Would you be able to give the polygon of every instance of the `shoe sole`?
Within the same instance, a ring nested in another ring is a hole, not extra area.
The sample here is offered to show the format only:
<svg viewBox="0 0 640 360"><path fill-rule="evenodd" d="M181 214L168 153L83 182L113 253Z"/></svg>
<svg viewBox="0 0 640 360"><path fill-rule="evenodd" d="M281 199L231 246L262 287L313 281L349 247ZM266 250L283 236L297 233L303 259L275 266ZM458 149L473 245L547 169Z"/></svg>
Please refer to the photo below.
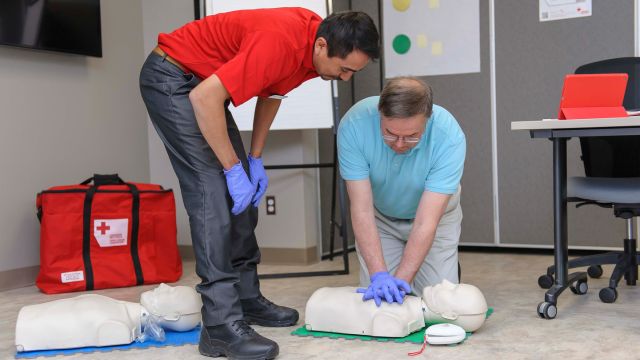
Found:
<svg viewBox="0 0 640 360"><path fill-rule="evenodd" d="M204 356L211 357L219 357L224 356L231 360L270 360L274 359L278 356L279 352L279 348L275 348L269 353L265 355L251 356L241 356L235 355L227 351L227 350L224 346L206 345L199 343L198 349L200 354Z"/></svg>
<svg viewBox="0 0 640 360"><path fill-rule="evenodd" d="M245 314L244 319L247 322L252 325L257 325L265 327L288 327L296 325L298 321L298 317L294 320L279 320L281 321L274 320L270 320L253 317Z"/></svg>

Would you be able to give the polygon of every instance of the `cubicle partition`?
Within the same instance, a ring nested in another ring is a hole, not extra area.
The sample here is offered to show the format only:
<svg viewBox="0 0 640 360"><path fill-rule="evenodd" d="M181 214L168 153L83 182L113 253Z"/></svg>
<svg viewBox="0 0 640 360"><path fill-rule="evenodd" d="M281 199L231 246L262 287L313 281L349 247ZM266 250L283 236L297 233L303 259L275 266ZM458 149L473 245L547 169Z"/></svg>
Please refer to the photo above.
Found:
<svg viewBox="0 0 640 360"><path fill-rule="evenodd" d="M551 145L536 141L527 141L528 133L510 131L510 122L556 117L563 77L583 64L612 57L634 56L635 33L634 4L633 0L615 1L593 0L593 16L545 22L539 22L538 1L479 0L480 20L480 72L474 73L423 77L434 89L434 102L447 108L455 115L466 134L468 149L462 185L462 203L464 215L461 244L506 247L551 248L553 243L552 168L548 160L551 156ZM619 247L619 239L623 237L622 227L610 214L611 210L589 207L576 212L574 208L569 209L570 246L574 248ZM353 102L378 93L383 82L383 62L377 62L355 76L353 83L340 84L341 112L345 111ZM380 1L360 0L334 0L333 10L363 10L381 23ZM579 155L578 141L569 141L568 172L569 176L583 173ZM321 134L321 139L328 139L329 134Z"/></svg>
<svg viewBox="0 0 640 360"><path fill-rule="evenodd" d="M593 1L593 15L589 17L539 23L537 16L538 1L521 1L497 0L496 5L496 80L499 202L500 216L500 243L522 246L550 246L553 238L552 184L551 145L538 141L528 141L528 133L510 131L510 123L514 121L556 118L564 75L575 71L580 65L608 58L634 56L634 1ZM571 247L619 247L621 238L625 236L621 220L611 218L612 210L595 207L585 207L577 211L573 205L568 209L569 243ZM567 165L568 176L583 175L584 171L580 158L579 141L575 139L568 142Z"/></svg>

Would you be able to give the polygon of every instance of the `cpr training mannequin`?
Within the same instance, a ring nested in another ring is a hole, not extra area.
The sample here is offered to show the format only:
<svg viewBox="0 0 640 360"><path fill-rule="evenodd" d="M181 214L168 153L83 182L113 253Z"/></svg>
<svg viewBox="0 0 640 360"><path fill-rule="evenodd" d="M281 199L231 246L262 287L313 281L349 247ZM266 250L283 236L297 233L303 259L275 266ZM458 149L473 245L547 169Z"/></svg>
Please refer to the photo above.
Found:
<svg viewBox="0 0 640 360"><path fill-rule="evenodd" d="M201 298L193 288L182 286L172 287L162 283L160 286L141 295L141 304L116 300L102 295L90 294L23 307L18 314L15 341L17 351L25 351L74 348L92 346L106 346L128 344L136 340L141 341L149 337L157 339L162 337L163 333L159 328L177 331L186 331L195 328L200 322Z"/></svg>
<svg viewBox="0 0 640 360"><path fill-rule="evenodd" d="M423 298L408 295L404 299L403 304L383 302L378 308L373 301L362 301L362 294L356 293L356 287L320 288L314 292L308 301L306 307L305 322L307 330L385 337L403 337L424 327L426 323L451 323L461 327L468 332L472 332L481 327L484 322L488 307L485 298L476 286L465 284L454 284L444 279L442 283L423 289Z"/></svg>

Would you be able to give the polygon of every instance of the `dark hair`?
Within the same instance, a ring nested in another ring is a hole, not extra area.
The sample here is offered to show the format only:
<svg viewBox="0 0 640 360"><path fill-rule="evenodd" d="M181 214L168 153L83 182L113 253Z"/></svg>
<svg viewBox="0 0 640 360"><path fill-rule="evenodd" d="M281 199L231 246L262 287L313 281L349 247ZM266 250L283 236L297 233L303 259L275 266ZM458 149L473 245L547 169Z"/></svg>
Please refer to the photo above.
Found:
<svg viewBox="0 0 640 360"><path fill-rule="evenodd" d="M383 89L380 96L378 107L379 112L385 117L394 118L408 118L418 114L425 114L428 119L431 115L433 104L433 95L431 87L420 79L413 77L397 77L389 80Z"/></svg>
<svg viewBox="0 0 640 360"><path fill-rule="evenodd" d="M357 11L347 11L332 14L324 19L319 26L316 34L316 38L323 37L327 42L328 57L338 56L343 59L355 49L363 52L372 60L379 59L380 53L379 34L370 16L363 12Z"/></svg>

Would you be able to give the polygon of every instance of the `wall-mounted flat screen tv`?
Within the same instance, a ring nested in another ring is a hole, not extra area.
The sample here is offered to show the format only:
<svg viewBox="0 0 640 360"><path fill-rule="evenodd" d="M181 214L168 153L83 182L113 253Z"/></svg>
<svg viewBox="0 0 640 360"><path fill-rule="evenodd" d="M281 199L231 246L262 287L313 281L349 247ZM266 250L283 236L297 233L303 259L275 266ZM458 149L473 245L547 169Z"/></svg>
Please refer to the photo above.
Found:
<svg viewBox="0 0 640 360"><path fill-rule="evenodd" d="M0 0L0 44L29 48L63 52L101 57L102 51L100 11L100 0Z"/></svg>

